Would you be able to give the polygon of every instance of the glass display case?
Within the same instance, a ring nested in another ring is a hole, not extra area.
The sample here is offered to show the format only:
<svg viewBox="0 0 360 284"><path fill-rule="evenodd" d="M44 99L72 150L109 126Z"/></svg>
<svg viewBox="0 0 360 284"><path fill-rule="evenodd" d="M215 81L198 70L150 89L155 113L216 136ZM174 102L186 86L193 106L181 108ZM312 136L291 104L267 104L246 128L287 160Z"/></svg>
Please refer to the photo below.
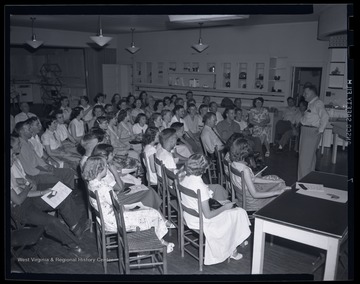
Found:
<svg viewBox="0 0 360 284"><path fill-rule="evenodd" d="M238 64L239 68L238 79L238 88L241 89L246 89L247 87L247 63L239 62Z"/></svg>

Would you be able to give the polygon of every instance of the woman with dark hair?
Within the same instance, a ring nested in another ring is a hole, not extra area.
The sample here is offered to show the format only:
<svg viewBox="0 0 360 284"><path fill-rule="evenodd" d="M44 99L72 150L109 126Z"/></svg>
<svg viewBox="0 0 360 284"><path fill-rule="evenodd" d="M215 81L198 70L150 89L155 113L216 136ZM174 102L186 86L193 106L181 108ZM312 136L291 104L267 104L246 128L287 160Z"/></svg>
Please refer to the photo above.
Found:
<svg viewBox="0 0 360 284"><path fill-rule="evenodd" d="M79 106L81 106L82 107L84 111L83 116L83 121L87 124L92 118L92 107L89 103L89 98L86 96L82 96L80 97ZM71 121L71 118L70 119Z"/></svg>
<svg viewBox="0 0 360 284"><path fill-rule="evenodd" d="M204 220L203 226L206 239L204 265L210 265L220 263L229 258L237 260L241 259L243 255L237 252L237 247L241 244L250 236L251 232L249 228L250 222L247 214L244 209L237 207L234 208L234 203L227 200L217 200L224 205L217 209L211 210L209 204L209 198L215 198L214 194L207 184L204 183L201 177L209 166L209 160L202 154L193 154L185 164L185 170L179 177L181 185L192 190L196 193L199 188L201 196L201 204ZM188 208L198 212L198 204L196 200L181 193L181 202ZM184 216L187 226L193 229L199 229L199 219L184 211Z"/></svg>
<svg viewBox="0 0 360 284"><path fill-rule="evenodd" d="M155 166L154 159L154 154L156 153L157 149L157 145L159 141L159 129L155 127L148 127L143 137L143 141L144 149L143 148L144 157L147 161L145 162L150 166L149 173L150 181L148 181L148 183L154 185L152 184L157 185L157 179Z"/></svg>
<svg viewBox="0 0 360 284"><path fill-rule="evenodd" d="M235 191L235 195L241 205L243 201L243 195L242 190L246 190L246 207L248 211L254 211L258 210L273 200L273 199L291 187L286 187L284 180L275 175L268 175L260 178L255 176L247 161L253 154L252 148L246 140L241 138L234 140L230 148L230 155L231 165L236 169L241 172L243 171L246 185L246 189L242 188L241 178L230 173L231 180L242 192Z"/></svg>
<svg viewBox="0 0 360 284"><path fill-rule="evenodd" d="M165 96L163 99L164 109L172 111L173 108L171 106L171 100L169 96Z"/></svg>
<svg viewBox="0 0 360 284"><path fill-rule="evenodd" d="M106 95L100 92L98 93L97 94L94 99L95 105L93 106L98 105L102 105L100 106L105 107L105 101L104 103Z"/></svg>
<svg viewBox="0 0 360 284"><path fill-rule="evenodd" d="M265 145L266 149L265 157L270 157L270 126L269 128L270 118L269 113L267 109L263 107L264 100L261 96L257 98L253 99L253 108L250 109L249 114L249 124L253 125L252 130L252 136L260 138L262 144Z"/></svg>
<svg viewBox="0 0 360 284"><path fill-rule="evenodd" d="M141 99L137 98L136 100L135 98L134 106L135 106L131 111L130 118L132 119L130 120L133 125L135 122L135 120L138 114L143 113L141 114L145 114L144 110L142 108L142 104Z"/></svg>
<svg viewBox="0 0 360 284"><path fill-rule="evenodd" d="M69 126L68 128L69 132L74 139L75 139L77 143L81 143L80 142L82 138L85 134L85 127L84 122L82 119L84 115L84 111L82 107L76 107L74 108L73 108L71 113Z"/></svg>
<svg viewBox="0 0 360 284"><path fill-rule="evenodd" d="M156 100L154 104L154 111L160 113L161 113L161 112L164 108L164 104L162 100Z"/></svg>
<svg viewBox="0 0 360 284"><path fill-rule="evenodd" d="M149 120L148 126L150 127L154 127L158 128L159 131L162 131L164 129L163 124L162 118L161 114L156 112L157 113L153 113Z"/></svg>
<svg viewBox="0 0 360 284"><path fill-rule="evenodd" d="M118 93L114 93L114 94L111 100L111 105L112 103L115 113L118 109L118 104L120 103L121 99L121 95Z"/></svg>
<svg viewBox="0 0 360 284"><path fill-rule="evenodd" d="M127 106L128 108L133 109L134 107L135 100L135 96L134 96L130 94L126 97Z"/></svg>

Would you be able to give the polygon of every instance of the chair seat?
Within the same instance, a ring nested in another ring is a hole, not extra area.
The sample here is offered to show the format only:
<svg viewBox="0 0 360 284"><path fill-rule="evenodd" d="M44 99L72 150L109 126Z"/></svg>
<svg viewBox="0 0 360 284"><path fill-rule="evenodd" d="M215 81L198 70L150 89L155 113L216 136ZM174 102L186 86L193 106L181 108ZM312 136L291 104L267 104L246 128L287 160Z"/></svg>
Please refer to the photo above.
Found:
<svg viewBox="0 0 360 284"><path fill-rule="evenodd" d="M44 228L42 227L37 227L35 228L25 228L16 230L11 232L11 247L28 246L35 245L44 232Z"/></svg>
<svg viewBox="0 0 360 284"><path fill-rule="evenodd" d="M163 248L164 246L160 241L156 235L154 229L150 229L148 230L140 231L129 233L128 234L128 240L129 252L149 251L154 250L159 250Z"/></svg>

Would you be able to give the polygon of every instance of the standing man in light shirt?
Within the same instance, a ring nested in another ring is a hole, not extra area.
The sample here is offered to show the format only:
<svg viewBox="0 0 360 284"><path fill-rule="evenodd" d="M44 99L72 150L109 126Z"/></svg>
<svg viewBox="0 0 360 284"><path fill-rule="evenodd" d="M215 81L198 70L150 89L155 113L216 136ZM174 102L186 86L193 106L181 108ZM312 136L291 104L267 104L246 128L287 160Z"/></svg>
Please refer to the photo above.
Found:
<svg viewBox="0 0 360 284"><path fill-rule="evenodd" d="M329 115L325 109L324 104L318 97L317 90L315 86L306 86L304 90L303 96L308 103L308 107L300 121L302 126L301 125L300 140L299 150L298 173L298 180L299 180L315 169L316 159L316 151L320 141L322 135L325 129L329 119Z"/></svg>

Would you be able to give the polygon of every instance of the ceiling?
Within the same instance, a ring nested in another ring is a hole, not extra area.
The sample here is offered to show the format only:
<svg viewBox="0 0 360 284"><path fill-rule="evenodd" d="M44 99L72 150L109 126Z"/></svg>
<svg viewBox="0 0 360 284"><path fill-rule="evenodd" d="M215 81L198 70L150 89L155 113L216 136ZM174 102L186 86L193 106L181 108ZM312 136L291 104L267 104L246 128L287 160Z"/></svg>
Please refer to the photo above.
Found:
<svg viewBox="0 0 360 284"><path fill-rule="evenodd" d="M135 32L144 32L163 31L179 29L199 28L198 23L178 23L170 22L168 15L173 13L178 14L184 11L190 11L189 9L181 10L182 6L171 7L173 9L154 9L143 9L148 7L144 5L139 9L125 10L125 13L121 10L115 8L111 11L112 7L106 6L107 7L100 6L95 8L84 6L79 9L72 9L61 7L55 10L48 7L31 7L27 9L16 9L19 7L14 7L7 11L10 18L10 26L27 27L31 27L31 22L30 17L36 17L34 25L35 32L37 28L76 31L91 33L95 34L98 30L98 15L101 14L102 29L104 34L114 34L129 33L131 28L135 28ZM279 9L282 5L241 5L235 6L236 9L220 9L224 6L218 5L219 14L246 14L250 16L247 19L204 22L203 28L209 27L229 25L254 25L317 21L320 13L327 8L333 5L327 4L318 4L314 5L284 5L291 6L290 13L302 13L304 6L311 9L305 9L306 14L289 14L286 9ZM212 6L203 5L199 7L202 8L207 12L215 11ZM248 9L250 6L257 6L257 9ZM202 13L186 13L189 14L204 14L204 10ZM192 11L197 12L199 8Z"/></svg>

